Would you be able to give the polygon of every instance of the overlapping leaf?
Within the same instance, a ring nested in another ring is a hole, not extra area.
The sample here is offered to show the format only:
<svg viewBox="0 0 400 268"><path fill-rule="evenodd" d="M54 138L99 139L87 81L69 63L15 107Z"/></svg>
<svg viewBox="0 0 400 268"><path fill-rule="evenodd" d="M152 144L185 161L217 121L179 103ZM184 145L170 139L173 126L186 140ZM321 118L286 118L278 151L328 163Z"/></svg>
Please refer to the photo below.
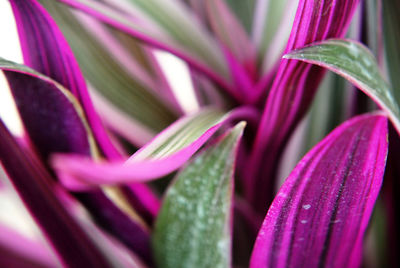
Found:
<svg viewBox="0 0 400 268"><path fill-rule="evenodd" d="M96 150L91 133L81 109L75 97L61 85L47 77L34 71L28 67L0 59L0 69L5 70L21 116L28 135L34 146L44 159L48 158L51 153L57 152L74 153L89 156L97 156ZM113 204L101 191L75 196L84 203L86 207L104 209L92 209L93 217L108 231L120 238L129 247L140 254L145 260L149 260L148 235L138 223L134 221ZM144 193L144 198L148 198L149 193ZM141 193L136 193L139 198ZM37 198L42 198L38 194Z"/></svg>
<svg viewBox="0 0 400 268"><path fill-rule="evenodd" d="M296 167L280 189L268 212L260 231L253 252L250 267L358 267L361 263L363 237L382 183L386 160L388 143L387 138L387 120L385 116L378 114L371 114L358 117L346 122L335 130L308 153Z"/></svg>
<svg viewBox="0 0 400 268"><path fill-rule="evenodd" d="M65 39L53 20L43 8L35 0L19 1L13 0L10 1L16 21L24 59L24 62L35 70L53 79L62 85L74 95L83 107L84 111L98 144L103 152L111 156L118 157L118 153L112 144L99 119L94 109L88 94L83 76L80 71L77 63Z"/></svg>
<svg viewBox="0 0 400 268"><path fill-rule="evenodd" d="M4 71L8 80L22 120L29 135L42 157L47 158L49 154L56 151L61 152L68 152L72 151L86 155L97 154L92 135L85 118L82 109L74 96L60 84L50 78L39 73L26 66L8 61L0 58L0 69Z"/></svg>
<svg viewBox="0 0 400 268"><path fill-rule="evenodd" d="M344 40L327 40L301 49L295 50L284 56L286 58L300 60L322 66L342 76L359 88L369 96L386 111L400 134L400 110L398 102L394 98L392 91L380 73L377 63L373 56L366 47L354 41Z"/></svg>
<svg viewBox="0 0 400 268"><path fill-rule="evenodd" d="M245 188L246 195L260 212L264 212L265 204L272 200L272 192L274 180L277 162L290 133L307 110L324 73L322 69L309 66L301 62L289 61L284 58L281 62L267 98L250 159ZM344 35L359 0L338 0L328 1L300 0L290 36L285 51L289 51L315 41ZM261 163L265 160L267 164Z"/></svg>
<svg viewBox="0 0 400 268"><path fill-rule="evenodd" d="M2 122L0 120L0 152L1 162L18 193L42 230L58 253L64 265L71 266L83 265L89 267L111 267L95 245L86 235L74 220L68 213L55 194L55 185L50 174L36 157L31 152L23 151L15 141Z"/></svg>
<svg viewBox="0 0 400 268"><path fill-rule="evenodd" d="M127 162L117 162L105 163L97 162L77 156L64 156L60 155L53 158L53 164L65 186L75 190L82 190L94 185L124 183L144 181L160 177L173 171L181 166L219 129L222 124L229 116L224 114L217 110L211 108L203 110L198 113L180 119L158 135L149 143L132 156Z"/></svg>
<svg viewBox="0 0 400 268"><path fill-rule="evenodd" d="M190 266L201 267L229 267L231 260L231 206L233 191L233 181L234 163L239 140L243 131L244 123L240 123L216 144L197 157L181 171L167 192L164 201L163 206L157 219L153 241L156 261L159 267L186 267Z"/></svg>
<svg viewBox="0 0 400 268"><path fill-rule="evenodd" d="M53 1L45 0L41 0L41 2L47 10L57 22L71 46L86 78L103 96L126 114L132 117L146 127L156 132L161 130L170 124L175 119L174 114L156 95L157 94L144 83L147 81L141 81L139 73L147 73L142 68L136 77L132 77L123 67L114 56L110 54L92 34L82 27L77 19L64 7L60 4ZM153 84L153 88L158 84Z"/></svg>
<svg viewBox="0 0 400 268"><path fill-rule="evenodd" d="M57 0L81 10L95 17L100 20L128 33L141 40L151 45L168 51L184 59L195 68L203 72L218 82L226 85L225 81L228 76L227 70L223 63L223 59L218 52L219 49L216 43L197 22L191 19L185 7L181 5L178 1L165 1L153 0L149 1L135 0L130 1L132 5L121 5L121 1L117 3L121 9L130 11L133 17L129 17L125 14L100 3L89 0ZM221 76L225 78L221 80Z"/></svg>

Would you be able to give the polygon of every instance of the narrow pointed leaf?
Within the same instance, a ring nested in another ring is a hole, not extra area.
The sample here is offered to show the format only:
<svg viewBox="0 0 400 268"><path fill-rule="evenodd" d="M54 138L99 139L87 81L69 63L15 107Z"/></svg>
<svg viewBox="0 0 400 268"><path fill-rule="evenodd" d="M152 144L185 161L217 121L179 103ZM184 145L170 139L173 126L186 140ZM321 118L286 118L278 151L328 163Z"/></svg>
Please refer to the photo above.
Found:
<svg viewBox="0 0 400 268"><path fill-rule="evenodd" d="M134 18L127 17L124 13L119 12L100 3L90 0L57 0L93 16L101 21L125 32L152 46L165 50L185 60L194 68L207 75L218 83L227 86L226 80L228 76L226 68L223 63L223 59L216 52L218 48L217 44L210 36L204 35L205 29L194 24L179 4L175 7L176 2L154 0L152 1L139 1L133 5L123 5L121 8L128 10L134 14ZM191 30L200 34L200 36L193 35L193 33L187 33ZM168 27L167 33L158 27ZM179 32L181 30L191 38L185 39L186 36ZM174 11L178 12L175 18L170 14L175 15Z"/></svg>
<svg viewBox="0 0 400 268"><path fill-rule="evenodd" d="M0 159L3 166L17 191L32 215L43 231L57 252L64 265L72 267L82 266L89 267L110 267L99 251L73 219L68 213L55 195L55 184L50 175L38 159L31 152L27 152L21 149L15 141L4 125L0 120Z"/></svg>
<svg viewBox="0 0 400 268"><path fill-rule="evenodd" d="M382 108L386 111L400 134L400 108L393 95L392 91L387 83L383 78L380 72L376 61L374 57L367 48L358 42L347 40L337 40L333 39L314 44L311 46L295 50L283 56L288 59L295 59L318 65L326 68L344 77L374 100Z"/></svg>
<svg viewBox="0 0 400 268"><path fill-rule="evenodd" d="M237 20L235 16L225 2L225 0L206 0L206 6L211 26L219 39L225 47L229 49L229 50L239 62L250 70L254 71L255 57L255 49L250 41L247 33L241 24Z"/></svg>
<svg viewBox="0 0 400 268"><path fill-rule="evenodd" d="M132 117L148 128L158 132L170 124L175 118L174 113L162 101L158 96L141 81L131 76L118 61L113 55L111 55L95 36L80 25L79 21L74 17L70 11L61 4L51 0L39 0L56 21L66 38L67 38L85 76L89 81L100 93L105 98L127 115Z"/></svg>
<svg viewBox="0 0 400 268"><path fill-rule="evenodd" d="M323 69L297 61L290 61L286 59L282 59L267 97L259 127L257 133L250 159L250 163L246 181L246 195L254 204L256 210L265 213L265 204L272 201L273 192L266 193L274 189L275 173L283 148L287 141L291 132L306 112L312 100L324 73ZM298 6L290 36L284 53L319 40L344 36L359 0L336 0L328 1L300 0ZM268 164L261 163L266 159Z"/></svg>
<svg viewBox="0 0 400 268"><path fill-rule="evenodd" d="M53 159L53 165L56 169L60 178L66 187L75 190L82 190L95 185L125 183L143 181L154 179L167 174L175 170L185 163L221 126L228 116L214 109L206 109L196 114L185 117L179 120L158 135L149 143L132 156L127 162L111 162L107 163L95 162L89 159L78 156L56 155Z"/></svg>
<svg viewBox="0 0 400 268"><path fill-rule="evenodd" d="M81 108L74 96L61 85L49 78L25 66L0 59L0 68L5 71L20 114L30 140L35 148L46 161L51 154L56 152L73 153L83 155L87 157L91 156L96 157L98 154ZM134 221L113 204L101 191L76 196L86 207L94 208L92 215L100 225L119 238L131 249L141 255L146 261L150 260L149 254L148 235L138 223ZM147 196L136 195L145 199ZM136 239L139 236L141 240Z"/></svg>
<svg viewBox="0 0 400 268"><path fill-rule="evenodd" d="M238 125L216 144L197 157L180 172L166 194L162 208L156 222L153 240L156 261L159 267L230 267L231 259L231 220L234 164L238 143L243 131L244 123Z"/></svg>
<svg viewBox="0 0 400 268"><path fill-rule="evenodd" d="M83 107L89 123L93 131L97 141L104 153L117 157L119 154L114 147L108 137L92 105L84 80L77 63L65 39L53 20L43 8L36 0L25 0L27 1L12 0L10 2L15 16L20 40L25 63L29 66L37 71L46 75L61 84L77 98Z"/></svg>
<svg viewBox="0 0 400 268"><path fill-rule="evenodd" d="M259 233L252 255L250 267L305 267L309 268L318 267L358 267L361 263L363 239L373 208L381 186L386 162L388 142L387 118L380 114L370 114L357 117L342 124L309 152L299 163L289 176L279 191L269 210Z"/></svg>

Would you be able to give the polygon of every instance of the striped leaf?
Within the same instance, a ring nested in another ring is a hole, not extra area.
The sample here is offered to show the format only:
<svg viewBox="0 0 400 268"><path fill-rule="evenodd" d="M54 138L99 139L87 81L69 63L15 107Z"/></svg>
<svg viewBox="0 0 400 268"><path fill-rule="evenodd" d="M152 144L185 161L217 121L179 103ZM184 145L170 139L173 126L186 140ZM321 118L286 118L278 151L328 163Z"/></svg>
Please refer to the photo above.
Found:
<svg viewBox="0 0 400 268"><path fill-rule="evenodd" d="M383 109L387 112L394 125L400 134L400 110L398 102L394 98L392 91L387 83L383 78L379 70L378 66L374 57L365 46L357 42L348 40L341 40L333 39L314 44L310 46L293 51L283 57L290 59L295 59L318 65L326 68L344 77L370 97Z"/></svg>
<svg viewBox="0 0 400 268"><path fill-rule="evenodd" d="M133 77L124 68L113 55L112 56L93 34L87 31L71 13L65 6L50 0L39 0L56 21L72 48L85 76L94 87L109 101L116 107L122 110L122 112L133 118L146 128L156 132L160 131L174 121L175 117L174 113L163 102L158 96L141 81Z"/></svg>
<svg viewBox="0 0 400 268"><path fill-rule="evenodd" d="M125 162L112 162L108 163L96 162L79 156L63 155L58 155L53 158L53 165L58 171L59 176L66 187L75 190L83 190L97 185L125 183L143 181L154 179L165 175L175 170L185 163L221 126L223 122L229 118L229 114L225 115L219 111L214 109L206 109L194 114L180 119L158 135L154 139L141 149Z"/></svg>
<svg viewBox="0 0 400 268"><path fill-rule="evenodd" d="M153 238L153 246L158 267L230 267L231 249L231 214L232 204L234 163L238 144L244 128L244 123L240 123L217 143L200 154L182 170L168 190L165 197L162 208L156 222Z"/></svg>
<svg viewBox="0 0 400 268"><path fill-rule="evenodd" d="M342 124L309 152L299 163L286 180L269 209L256 241L251 260L250 268L267 267L359 267L361 263L363 239L373 208L381 186L386 162L388 142L387 137L388 133L386 116L378 114L370 114L357 117Z"/></svg>
<svg viewBox="0 0 400 268"><path fill-rule="evenodd" d="M201 25L192 20L187 9L176 0L170 1L150 0L152 1L134 0L130 0L128 5L126 2L116 2L120 9L127 10L133 17L129 17L125 14L93 0L57 0L78 9L79 9L97 18L102 21L130 34L139 39L151 45L168 51L188 61L189 64L220 82L228 77L228 73L223 63L223 59L218 52L219 49L217 44Z"/></svg>

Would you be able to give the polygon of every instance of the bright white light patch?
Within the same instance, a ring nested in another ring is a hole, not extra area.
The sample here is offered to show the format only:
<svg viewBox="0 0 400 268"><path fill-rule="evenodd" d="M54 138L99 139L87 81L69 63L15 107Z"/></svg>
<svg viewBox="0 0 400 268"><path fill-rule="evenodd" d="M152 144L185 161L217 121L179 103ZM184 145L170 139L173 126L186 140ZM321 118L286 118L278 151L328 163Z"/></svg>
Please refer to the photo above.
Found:
<svg viewBox="0 0 400 268"><path fill-rule="evenodd" d="M184 112L188 114L199 110L199 105L195 95L193 86L187 66L179 59L172 54L160 51L158 51L155 53L157 60L158 60L175 95Z"/></svg>
<svg viewBox="0 0 400 268"><path fill-rule="evenodd" d="M15 24L10 6L8 1L0 1L0 36L2 36L0 44L0 57L20 63L22 63L22 56ZM19 118L6 81L2 72L0 72L0 116L1 118L13 133L17 135L22 134L22 126Z"/></svg>

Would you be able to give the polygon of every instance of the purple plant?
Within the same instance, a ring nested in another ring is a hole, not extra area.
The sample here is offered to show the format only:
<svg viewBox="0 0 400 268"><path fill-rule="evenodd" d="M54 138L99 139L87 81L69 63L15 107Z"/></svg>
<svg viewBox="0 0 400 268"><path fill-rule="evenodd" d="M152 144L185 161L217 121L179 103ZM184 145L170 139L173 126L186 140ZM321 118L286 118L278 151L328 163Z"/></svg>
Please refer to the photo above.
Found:
<svg viewBox="0 0 400 268"><path fill-rule="evenodd" d="M25 129L23 138L14 137L0 119L0 153L2 167L57 257L39 242L23 237L0 225L0 265L7 267L253 267L377 267L398 265L396 253L398 241L398 164L400 121L400 83L398 76L400 61L398 54L400 21L398 1L394 0L292 0L272 1L262 0L9 0L16 20L24 61L23 65L0 58L0 68L5 74ZM173 89L157 59L158 51L165 51L178 57L187 64L199 109L189 114ZM369 227L373 249L365 249L364 235ZM282 183L282 171L301 159L290 174ZM376 217L371 217L377 200Z"/></svg>

